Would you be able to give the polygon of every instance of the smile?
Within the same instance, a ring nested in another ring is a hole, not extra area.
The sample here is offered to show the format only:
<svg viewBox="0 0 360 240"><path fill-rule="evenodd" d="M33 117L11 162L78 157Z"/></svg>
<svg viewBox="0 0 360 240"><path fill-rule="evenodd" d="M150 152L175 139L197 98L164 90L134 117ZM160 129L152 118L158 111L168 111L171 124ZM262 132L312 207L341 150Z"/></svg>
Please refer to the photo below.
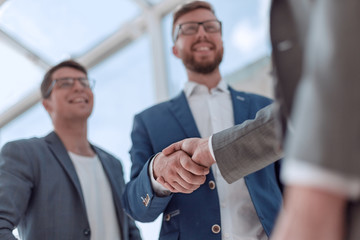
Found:
<svg viewBox="0 0 360 240"><path fill-rule="evenodd" d="M68 102L73 103L88 103L88 99L87 99L83 97L77 97L72 99Z"/></svg>

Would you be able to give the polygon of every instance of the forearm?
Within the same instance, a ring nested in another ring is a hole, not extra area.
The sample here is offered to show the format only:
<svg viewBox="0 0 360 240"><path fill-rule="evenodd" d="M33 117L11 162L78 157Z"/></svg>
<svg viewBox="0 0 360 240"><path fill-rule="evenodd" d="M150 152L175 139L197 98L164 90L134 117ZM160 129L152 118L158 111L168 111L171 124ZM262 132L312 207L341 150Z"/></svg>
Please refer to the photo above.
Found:
<svg viewBox="0 0 360 240"><path fill-rule="evenodd" d="M282 157L283 153L280 147L276 127L276 121L273 112L272 104L271 105L259 111L254 120L250 120L231 128L213 135L212 140L212 144L216 161L222 174L227 181L231 183L278 160Z"/></svg>
<svg viewBox="0 0 360 240"><path fill-rule="evenodd" d="M318 188L299 186L301 185L292 185L287 187L285 193L284 208L278 220L277 225L271 239L274 240L285 240L289 239L296 240L317 240L321 239L332 240L337 240L344 239L344 226L346 199L344 196L325 191Z"/></svg>
<svg viewBox="0 0 360 240"><path fill-rule="evenodd" d="M143 222L150 222L156 219L164 210L171 199L172 194L168 197L159 197L155 195L151 185L150 178L148 174L148 162L139 174L129 182L126 185L125 190L123 194L123 202L125 211L133 218L138 221ZM143 201L148 198L147 202Z"/></svg>

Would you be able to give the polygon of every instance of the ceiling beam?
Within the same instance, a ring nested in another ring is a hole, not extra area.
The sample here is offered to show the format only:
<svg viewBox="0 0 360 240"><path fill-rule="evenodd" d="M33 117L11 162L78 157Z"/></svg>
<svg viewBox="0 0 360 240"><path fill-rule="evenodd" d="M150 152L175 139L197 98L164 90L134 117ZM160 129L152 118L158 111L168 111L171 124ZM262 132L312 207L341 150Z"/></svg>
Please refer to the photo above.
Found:
<svg viewBox="0 0 360 240"><path fill-rule="evenodd" d="M144 34L148 27L146 13L143 14L131 21L122 25L122 27L95 47L84 54L82 56L74 57L87 68L90 69L117 52ZM40 90L35 90L6 110L0 115L0 129L36 104L41 100ZM0 38L2 38L9 42L9 44L14 46L19 52L26 56L37 65L45 69L49 68L49 64L40 57L32 52L0 29ZM169 13L181 3L185 2L185 0L165 0L151 8L152 13L160 17L167 15Z"/></svg>
<svg viewBox="0 0 360 240"><path fill-rule="evenodd" d="M148 2L150 1L144 0L133 0L138 6L144 10L148 10L149 9L153 6L152 3Z"/></svg>
<svg viewBox="0 0 360 240"><path fill-rule="evenodd" d="M144 34L148 28L146 10L144 13L135 19L127 23L123 24L121 28L115 32L115 33L81 56L75 58L77 59L89 69L106 59L138 38ZM165 0L157 5L152 7L151 10L152 13L160 17L164 16L171 12L177 6L186 0ZM143 1L141 0L133 0L136 1Z"/></svg>
<svg viewBox="0 0 360 240"><path fill-rule="evenodd" d="M0 129L13 120L17 117L24 113L24 112L32 107L36 104L41 100L41 94L39 89L36 89L38 90L32 92L9 108L3 112L0 116Z"/></svg>
<svg viewBox="0 0 360 240"><path fill-rule="evenodd" d="M36 65L43 69L48 69L51 65L45 60L38 55L33 52L20 42L18 41L14 38L9 35L0 28L0 39L7 43L7 44L13 48L19 53L24 56Z"/></svg>
<svg viewBox="0 0 360 240"><path fill-rule="evenodd" d="M16 103L4 111L0 116L0 130L4 126L23 113L39 102L41 99L40 89L37 89L31 92ZM45 70L49 68L50 64L42 58L30 50L25 46L12 37L2 30L0 28L0 39L6 43L13 48L19 53L24 56L37 66Z"/></svg>
<svg viewBox="0 0 360 240"><path fill-rule="evenodd" d="M5 1L7 0L0 0L0 7Z"/></svg>
<svg viewBox="0 0 360 240"><path fill-rule="evenodd" d="M106 59L138 38L145 33L146 29L146 23L144 15L141 15L133 21L126 23L117 31L112 35L90 50L83 55L76 58L76 59L89 69Z"/></svg>

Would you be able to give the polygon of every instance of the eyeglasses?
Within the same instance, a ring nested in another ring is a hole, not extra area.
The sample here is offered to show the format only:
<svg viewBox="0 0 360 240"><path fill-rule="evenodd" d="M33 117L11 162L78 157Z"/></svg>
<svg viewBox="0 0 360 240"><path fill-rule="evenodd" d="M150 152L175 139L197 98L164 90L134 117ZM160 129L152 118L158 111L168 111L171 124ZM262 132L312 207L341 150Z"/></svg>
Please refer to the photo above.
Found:
<svg viewBox="0 0 360 240"><path fill-rule="evenodd" d="M193 35L197 33L200 25L202 25L204 29L207 33L216 33L221 31L221 22L218 20L206 20L208 21L198 22L188 22L177 25L174 31L173 39L174 43L177 39L181 30L181 34L186 35Z"/></svg>
<svg viewBox="0 0 360 240"><path fill-rule="evenodd" d="M64 77L66 78L61 78L53 80L53 81L44 97L44 98L48 98L50 95L55 85L57 85L58 88L63 89L69 89L73 87L75 83L76 80L80 82L81 85L85 88L93 88L95 84L95 80L86 78L86 77L75 78L69 77Z"/></svg>

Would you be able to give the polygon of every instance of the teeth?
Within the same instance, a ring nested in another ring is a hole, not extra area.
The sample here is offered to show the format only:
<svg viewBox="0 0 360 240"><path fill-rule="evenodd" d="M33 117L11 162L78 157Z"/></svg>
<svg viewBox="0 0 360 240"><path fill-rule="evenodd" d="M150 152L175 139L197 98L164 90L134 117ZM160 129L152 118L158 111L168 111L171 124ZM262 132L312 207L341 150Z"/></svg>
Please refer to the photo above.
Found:
<svg viewBox="0 0 360 240"><path fill-rule="evenodd" d="M200 47L196 50L201 51L207 51L211 49L208 47Z"/></svg>
<svg viewBox="0 0 360 240"><path fill-rule="evenodd" d="M74 103L82 103L87 101L83 98L76 98L71 101Z"/></svg>

